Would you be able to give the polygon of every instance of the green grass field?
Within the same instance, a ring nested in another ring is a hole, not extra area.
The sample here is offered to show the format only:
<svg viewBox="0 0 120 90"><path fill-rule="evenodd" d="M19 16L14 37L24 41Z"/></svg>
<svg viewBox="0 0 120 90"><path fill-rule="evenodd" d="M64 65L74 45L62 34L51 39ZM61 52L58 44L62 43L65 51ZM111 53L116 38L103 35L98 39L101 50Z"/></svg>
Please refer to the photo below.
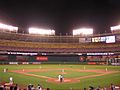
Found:
<svg viewBox="0 0 120 90"><path fill-rule="evenodd" d="M9 77L12 76L14 81L14 83L16 83L20 86L27 87L28 84L34 84L34 86L37 86L37 84L40 84L45 88L49 87L52 90L68 90L70 88L77 89L81 89L81 90L85 87L87 88L91 85L95 87L99 86L103 87L106 86L106 87L110 86L111 83L114 83L116 85L120 85L120 70L120 66L111 66L95 65L80 65L64 64L62 65L61 63L60 65L56 64L43 64L39 65L0 65L0 82L9 82ZM8 68L8 72L9 70L13 70L34 69L39 70L41 67L41 71L43 69L50 69L50 71L40 72L28 72L26 73L32 74L45 76L55 78L57 78L58 74L59 74L60 70L67 68L72 68L74 70L66 70L64 72L68 73L63 75L65 76L63 77L68 78L73 78L87 76L97 74L99 74L99 72L81 72L73 71L76 69L78 69L83 70L85 66L86 70L105 70L107 67L108 71L119 71L119 72L114 73L106 75L93 77L89 78L82 78L81 77L80 82L74 83L61 83L61 84L48 82L47 83L45 78L41 78L33 76L29 76L21 74L16 73L14 72L10 72L4 73L3 70L4 68ZM59 70L54 70L56 69L61 69Z"/></svg>

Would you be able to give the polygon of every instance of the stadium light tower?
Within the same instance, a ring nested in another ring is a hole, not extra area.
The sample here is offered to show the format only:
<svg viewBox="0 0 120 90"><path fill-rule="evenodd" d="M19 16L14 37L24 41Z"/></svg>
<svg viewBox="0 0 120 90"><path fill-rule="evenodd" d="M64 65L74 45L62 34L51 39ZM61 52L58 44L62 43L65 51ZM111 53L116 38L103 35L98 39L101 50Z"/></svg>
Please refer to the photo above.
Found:
<svg viewBox="0 0 120 90"><path fill-rule="evenodd" d="M45 29L39 28L35 28L31 27L30 29L29 27L29 34L34 34L47 35L55 35L55 30Z"/></svg>
<svg viewBox="0 0 120 90"><path fill-rule="evenodd" d="M73 35L89 35L93 34L93 29L91 28L82 28L78 29L74 29L73 31Z"/></svg>
<svg viewBox="0 0 120 90"><path fill-rule="evenodd" d="M18 31L18 27L12 26L13 25L8 25L1 23L0 24L0 30L5 31L7 30L11 32L12 31L13 32L17 32Z"/></svg>
<svg viewBox="0 0 120 90"><path fill-rule="evenodd" d="M112 33L113 32L120 32L120 25L116 25L118 26L114 26L110 27Z"/></svg>

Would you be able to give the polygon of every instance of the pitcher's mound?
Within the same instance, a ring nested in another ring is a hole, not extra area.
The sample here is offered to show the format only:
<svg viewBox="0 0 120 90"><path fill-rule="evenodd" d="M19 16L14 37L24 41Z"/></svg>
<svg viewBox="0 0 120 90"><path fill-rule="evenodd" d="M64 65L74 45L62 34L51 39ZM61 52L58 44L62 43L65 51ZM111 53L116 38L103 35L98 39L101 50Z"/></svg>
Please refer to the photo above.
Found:
<svg viewBox="0 0 120 90"><path fill-rule="evenodd" d="M66 74L68 73L64 72L61 72L59 73L59 71L57 74L63 74L61 75Z"/></svg>
<svg viewBox="0 0 120 90"><path fill-rule="evenodd" d="M52 78L47 80L48 82L57 83L76 83L80 81L81 80L75 79L66 78L62 81L64 82L60 82L57 78Z"/></svg>

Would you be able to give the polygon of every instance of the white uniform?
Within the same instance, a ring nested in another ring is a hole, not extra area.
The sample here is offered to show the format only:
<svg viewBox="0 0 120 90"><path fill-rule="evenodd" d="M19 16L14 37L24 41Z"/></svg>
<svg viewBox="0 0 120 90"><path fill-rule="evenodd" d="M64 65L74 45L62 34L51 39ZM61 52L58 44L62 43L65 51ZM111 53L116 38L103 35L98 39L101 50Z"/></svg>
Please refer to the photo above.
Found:
<svg viewBox="0 0 120 90"><path fill-rule="evenodd" d="M58 75L58 79L60 82L61 75Z"/></svg>
<svg viewBox="0 0 120 90"><path fill-rule="evenodd" d="M4 72L6 72L6 69L4 67Z"/></svg>

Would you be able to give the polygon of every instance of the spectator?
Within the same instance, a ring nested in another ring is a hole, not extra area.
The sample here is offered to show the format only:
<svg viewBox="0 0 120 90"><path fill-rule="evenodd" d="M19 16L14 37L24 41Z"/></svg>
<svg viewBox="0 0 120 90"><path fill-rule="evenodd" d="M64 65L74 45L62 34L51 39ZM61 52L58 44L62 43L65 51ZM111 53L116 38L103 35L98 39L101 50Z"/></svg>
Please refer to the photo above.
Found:
<svg viewBox="0 0 120 90"><path fill-rule="evenodd" d="M13 90L14 89L13 85L10 85L10 90Z"/></svg>
<svg viewBox="0 0 120 90"><path fill-rule="evenodd" d="M3 90L7 90L6 87L6 85L4 85Z"/></svg>
<svg viewBox="0 0 120 90"><path fill-rule="evenodd" d="M3 86L1 84L0 86L0 90L3 90Z"/></svg>
<svg viewBox="0 0 120 90"><path fill-rule="evenodd" d="M41 87L39 83L36 89L37 90L41 90L42 87Z"/></svg>
<svg viewBox="0 0 120 90"><path fill-rule="evenodd" d="M14 90L18 90L18 85L16 84L14 88Z"/></svg>
<svg viewBox="0 0 120 90"><path fill-rule="evenodd" d="M31 84L28 85L28 90L31 90Z"/></svg>
<svg viewBox="0 0 120 90"><path fill-rule="evenodd" d="M105 86L103 90L107 90L107 88Z"/></svg>
<svg viewBox="0 0 120 90"><path fill-rule="evenodd" d="M31 85L31 90L35 90L34 85Z"/></svg>
<svg viewBox="0 0 120 90"><path fill-rule="evenodd" d="M50 90L48 87L46 90Z"/></svg>
<svg viewBox="0 0 120 90"><path fill-rule="evenodd" d="M110 90L115 90L115 85L111 83L110 88Z"/></svg>
<svg viewBox="0 0 120 90"><path fill-rule="evenodd" d="M89 90L94 90L94 87L90 86L89 85Z"/></svg>
<svg viewBox="0 0 120 90"><path fill-rule="evenodd" d="M101 90L99 85L96 89L97 90Z"/></svg>

